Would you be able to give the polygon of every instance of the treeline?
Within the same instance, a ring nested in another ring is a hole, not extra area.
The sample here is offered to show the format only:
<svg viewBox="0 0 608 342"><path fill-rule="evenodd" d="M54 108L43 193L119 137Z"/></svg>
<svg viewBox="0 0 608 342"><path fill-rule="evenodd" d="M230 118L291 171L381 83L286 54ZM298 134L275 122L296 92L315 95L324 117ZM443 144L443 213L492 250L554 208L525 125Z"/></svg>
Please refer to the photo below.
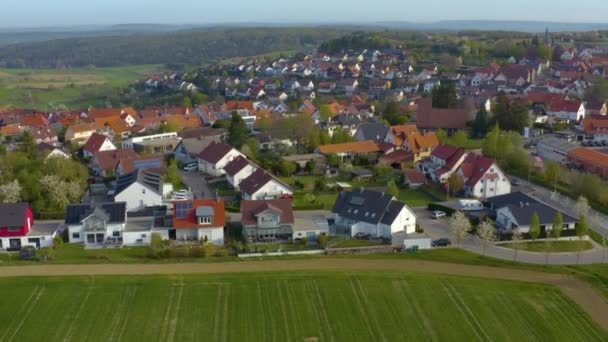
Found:
<svg viewBox="0 0 608 342"><path fill-rule="evenodd" d="M337 53L352 50L369 49L378 50L392 47L391 43L388 39L377 34L371 33L358 32L338 38L329 40L323 43L319 47L319 52L330 53Z"/></svg>
<svg viewBox="0 0 608 342"><path fill-rule="evenodd" d="M90 66L105 67L127 65L181 63L196 65L222 58L259 55L271 52L301 50L315 48L323 41L340 37L349 31L338 29L293 28L243 28L241 29L221 29L197 30L150 34L138 34L127 36L118 36L60 39L34 43L9 45L0 47L0 67L17 68L54 68Z"/></svg>

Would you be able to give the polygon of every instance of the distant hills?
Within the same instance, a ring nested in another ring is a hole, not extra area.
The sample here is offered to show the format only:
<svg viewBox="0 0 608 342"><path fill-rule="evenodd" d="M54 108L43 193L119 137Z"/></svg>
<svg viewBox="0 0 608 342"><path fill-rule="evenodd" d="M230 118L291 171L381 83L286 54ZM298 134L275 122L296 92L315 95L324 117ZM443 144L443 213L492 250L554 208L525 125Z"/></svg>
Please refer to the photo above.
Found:
<svg viewBox="0 0 608 342"><path fill-rule="evenodd" d="M441 30L450 31L476 30L497 31L515 31L535 33L540 32L544 32L547 28L552 32L578 32L591 31L608 30L608 24L594 23L577 23L555 22L531 21L504 21L462 20L450 20L448 21L442 21L426 23L402 22L378 22L377 25L389 28L414 30L433 31Z"/></svg>

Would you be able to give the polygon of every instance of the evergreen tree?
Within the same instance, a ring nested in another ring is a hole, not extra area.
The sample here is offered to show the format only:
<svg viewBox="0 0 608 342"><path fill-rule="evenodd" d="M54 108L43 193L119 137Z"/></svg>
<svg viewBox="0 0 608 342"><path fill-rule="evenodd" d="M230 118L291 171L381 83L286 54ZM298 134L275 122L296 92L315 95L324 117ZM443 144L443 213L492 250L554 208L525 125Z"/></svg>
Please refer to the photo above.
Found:
<svg viewBox="0 0 608 342"><path fill-rule="evenodd" d="M240 148L246 141L249 135L249 130L242 118L237 112L233 112L231 119L230 124L228 131L228 143L236 148Z"/></svg>
<svg viewBox="0 0 608 342"><path fill-rule="evenodd" d="M475 119L473 123L472 129L473 137L476 138L483 138L487 135L488 127L489 123L488 114L484 106L482 106L477 113Z"/></svg>
<svg viewBox="0 0 608 342"><path fill-rule="evenodd" d="M532 240L536 240L539 236L541 231L540 226L540 220L539 215L535 211L532 216L528 234Z"/></svg>
<svg viewBox="0 0 608 342"><path fill-rule="evenodd" d="M444 81L438 86L433 89L431 94L432 98L432 103L433 107L440 108L453 108L457 107L458 103L457 93L456 88L454 82Z"/></svg>

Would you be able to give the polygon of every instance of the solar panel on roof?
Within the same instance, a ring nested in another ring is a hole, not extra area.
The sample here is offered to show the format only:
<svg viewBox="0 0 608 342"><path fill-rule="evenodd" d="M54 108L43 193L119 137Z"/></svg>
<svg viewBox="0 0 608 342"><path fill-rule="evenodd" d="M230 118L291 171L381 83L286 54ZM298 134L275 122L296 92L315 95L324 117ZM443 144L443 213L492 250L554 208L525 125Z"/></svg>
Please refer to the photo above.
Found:
<svg viewBox="0 0 608 342"><path fill-rule="evenodd" d="M362 197L357 196L353 196L350 201L350 204L355 205L363 205L365 201L366 200Z"/></svg>
<svg viewBox="0 0 608 342"><path fill-rule="evenodd" d="M187 218L188 216L188 211L192 209L193 207L191 202L180 202L176 203L176 217L179 218Z"/></svg>
<svg viewBox="0 0 608 342"><path fill-rule="evenodd" d="M150 159L148 160L138 160L134 161L134 164L135 168L140 169L144 169L161 168L162 164L160 160L158 159Z"/></svg>

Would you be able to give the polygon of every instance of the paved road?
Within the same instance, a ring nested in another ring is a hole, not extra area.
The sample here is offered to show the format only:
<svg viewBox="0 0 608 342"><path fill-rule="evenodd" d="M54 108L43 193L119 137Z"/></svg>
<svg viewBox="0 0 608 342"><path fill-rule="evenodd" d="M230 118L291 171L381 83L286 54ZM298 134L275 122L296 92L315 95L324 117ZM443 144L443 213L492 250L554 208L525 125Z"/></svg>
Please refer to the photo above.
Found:
<svg viewBox="0 0 608 342"><path fill-rule="evenodd" d="M418 208L414 210L417 216L417 222L432 239L444 238L446 237L451 239L455 246L456 240L449 230L447 217L439 220L433 220L430 216L430 212L425 209ZM539 253L518 251L516 260L520 262L536 264L567 265L573 265L577 264L577 253L551 253L548 259L546 253ZM608 258L608 254L606 250L597 246L593 250L582 252L580 254L579 264L585 264L604 263ZM486 245L485 255L506 260L514 260L515 256L515 250L491 244ZM462 243L461 248L479 254L484 254L484 243L479 239L470 234Z"/></svg>
<svg viewBox="0 0 608 342"><path fill-rule="evenodd" d="M213 198L214 196L213 192L210 189L204 177L201 173L194 171L190 172L186 171L180 171L183 181L186 185L186 186L190 188L194 195L194 198L198 199L203 198Z"/></svg>
<svg viewBox="0 0 608 342"><path fill-rule="evenodd" d="M400 259L386 260L354 259L342 258L325 258L321 259L251 261L208 263L152 264L113 264L67 265L16 266L0 267L0 277L31 276L101 275L127 275L215 273L269 272L284 271L291 272L299 270L306 271L343 271L379 270L453 275L512 280L549 284L559 288L576 303L582 307L600 326L608 329L608 304L600 294L587 283L564 274L547 273L501 268Z"/></svg>

